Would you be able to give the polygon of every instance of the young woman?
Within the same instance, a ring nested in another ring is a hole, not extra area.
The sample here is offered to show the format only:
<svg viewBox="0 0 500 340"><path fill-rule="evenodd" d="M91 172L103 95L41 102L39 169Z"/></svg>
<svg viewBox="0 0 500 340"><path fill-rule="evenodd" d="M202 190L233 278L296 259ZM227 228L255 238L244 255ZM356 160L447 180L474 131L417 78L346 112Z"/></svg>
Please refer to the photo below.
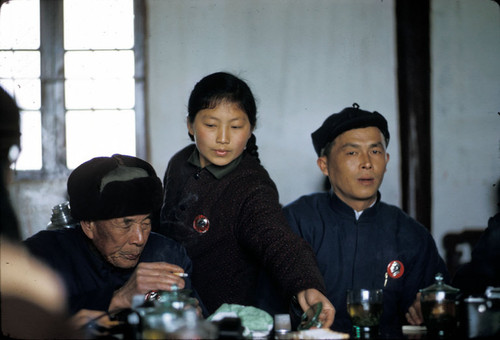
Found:
<svg viewBox="0 0 500 340"><path fill-rule="evenodd" d="M170 160L164 178L164 202L161 215L161 232L183 244L186 248L193 263L192 281L208 311L212 313L223 303L247 305L257 305L257 282L260 269L265 270L280 289L286 299L296 297L303 311L319 301L323 303L322 323L326 328L332 323L335 310L323 294L325 288L312 251L300 238L292 233L281 210L277 189L266 170L261 166L253 132L256 125L256 105L252 92L245 82L231 74L219 72L207 76L196 84L189 99L187 125L189 136L195 142L181 150Z"/></svg>

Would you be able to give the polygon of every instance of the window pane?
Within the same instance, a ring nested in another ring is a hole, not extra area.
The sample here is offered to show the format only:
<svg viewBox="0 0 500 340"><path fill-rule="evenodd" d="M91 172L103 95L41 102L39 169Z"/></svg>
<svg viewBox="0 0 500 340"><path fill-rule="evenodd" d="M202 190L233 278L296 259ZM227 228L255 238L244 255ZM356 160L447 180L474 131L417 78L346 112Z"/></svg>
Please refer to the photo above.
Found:
<svg viewBox="0 0 500 340"><path fill-rule="evenodd" d="M40 75L40 54L38 51L28 52L24 51L20 52L0 52L0 79L14 96L18 105L22 109L31 109L35 110L40 109L41 104L40 100L41 86L39 77Z"/></svg>
<svg viewBox="0 0 500 340"><path fill-rule="evenodd" d="M0 54L0 77L5 78L36 78L40 76L40 53L37 51L19 51L15 52L7 51L2 51Z"/></svg>
<svg viewBox="0 0 500 340"><path fill-rule="evenodd" d="M21 80L14 80L15 86L14 91L16 100L18 105L20 109L39 110L41 106L41 88L40 79L25 79Z"/></svg>
<svg viewBox="0 0 500 340"><path fill-rule="evenodd" d="M10 1L2 5L0 12L0 49L38 49L40 44L40 31L39 8L39 0L17 0Z"/></svg>
<svg viewBox="0 0 500 340"><path fill-rule="evenodd" d="M41 116L40 111L21 111L21 118L20 122L21 128L21 152L15 166L16 170L39 170L42 168L41 125Z"/></svg>
<svg viewBox="0 0 500 340"><path fill-rule="evenodd" d="M12 78L13 76L14 62L14 56L13 52L9 51L3 51L1 52L0 53L0 78Z"/></svg>
<svg viewBox="0 0 500 340"><path fill-rule="evenodd" d="M130 78L128 79L109 79L67 80L65 83L65 92L66 108L71 109L130 109L134 107L135 100L134 96L135 86L134 79Z"/></svg>
<svg viewBox="0 0 500 340"><path fill-rule="evenodd" d="M92 51L66 52L65 55L65 76L67 79L76 78L134 78L134 53L130 50L126 50L124 51L102 51L98 52Z"/></svg>
<svg viewBox="0 0 500 340"><path fill-rule="evenodd" d="M134 27L133 0L64 0L64 41L65 49L127 49L133 47L134 39Z"/></svg>
<svg viewBox="0 0 500 340"><path fill-rule="evenodd" d="M21 111L21 152L16 166L18 170L42 170L42 129L49 147L53 147L50 137L60 132L56 125L42 127L41 114L56 118L54 112L43 112L42 108L67 104L64 108L77 111L67 111L65 123L67 167L73 168L92 157L117 153L135 154L135 83L134 37L134 0L62 0L64 13L58 13L55 20L61 20L64 25L64 48L79 51L66 51L64 62L65 77L64 86L64 104L56 98L44 97L45 103L41 102L41 94L44 86L53 80L49 74L47 81L41 81L40 40L40 0L12 0L2 6L0 13L0 82L14 96ZM45 49L42 58L53 59L52 49ZM48 160L49 169L53 167L52 160Z"/></svg>
<svg viewBox="0 0 500 340"><path fill-rule="evenodd" d="M118 153L135 156L135 112L131 110L117 111L68 111L66 115L67 168L73 169L82 163L92 158L99 156L110 156L113 154Z"/></svg>

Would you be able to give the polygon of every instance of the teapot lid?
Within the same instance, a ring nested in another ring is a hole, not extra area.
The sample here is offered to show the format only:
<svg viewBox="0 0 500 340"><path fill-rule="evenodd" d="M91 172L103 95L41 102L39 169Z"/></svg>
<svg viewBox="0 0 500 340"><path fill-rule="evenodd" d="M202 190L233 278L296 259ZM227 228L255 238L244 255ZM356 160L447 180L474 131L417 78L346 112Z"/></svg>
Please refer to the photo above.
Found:
<svg viewBox="0 0 500 340"><path fill-rule="evenodd" d="M459 289L455 288L444 283L444 278L442 273L437 273L435 276L435 283L428 287L420 290L421 294L426 294L440 292L444 292L447 294L457 294L461 291Z"/></svg>

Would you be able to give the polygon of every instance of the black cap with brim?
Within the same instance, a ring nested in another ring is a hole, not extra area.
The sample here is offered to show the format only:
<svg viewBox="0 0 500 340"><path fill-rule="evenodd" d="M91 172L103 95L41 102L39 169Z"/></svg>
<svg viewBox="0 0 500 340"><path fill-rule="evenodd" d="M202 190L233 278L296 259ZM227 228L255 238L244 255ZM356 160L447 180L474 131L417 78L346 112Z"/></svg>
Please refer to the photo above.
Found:
<svg viewBox="0 0 500 340"><path fill-rule="evenodd" d="M334 140L338 136L344 132L349 130L373 126L379 128L385 138L386 146L388 145L390 136L386 119L379 113L366 111L359 109L359 105L355 103L352 107L348 107L342 110L341 112L330 115L318 129L311 134L313 145L318 157L320 157L323 149L326 145Z"/></svg>

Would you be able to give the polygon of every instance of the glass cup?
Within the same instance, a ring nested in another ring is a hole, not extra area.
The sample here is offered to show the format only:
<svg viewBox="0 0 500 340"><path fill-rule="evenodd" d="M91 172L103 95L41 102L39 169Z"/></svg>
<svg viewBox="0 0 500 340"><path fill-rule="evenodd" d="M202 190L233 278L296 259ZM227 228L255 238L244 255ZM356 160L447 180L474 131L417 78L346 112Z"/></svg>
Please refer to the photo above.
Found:
<svg viewBox="0 0 500 340"><path fill-rule="evenodd" d="M347 310L352 322L352 334L354 338L361 339L376 338L378 335L380 318L383 310L383 289L355 289L347 291Z"/></svg>

